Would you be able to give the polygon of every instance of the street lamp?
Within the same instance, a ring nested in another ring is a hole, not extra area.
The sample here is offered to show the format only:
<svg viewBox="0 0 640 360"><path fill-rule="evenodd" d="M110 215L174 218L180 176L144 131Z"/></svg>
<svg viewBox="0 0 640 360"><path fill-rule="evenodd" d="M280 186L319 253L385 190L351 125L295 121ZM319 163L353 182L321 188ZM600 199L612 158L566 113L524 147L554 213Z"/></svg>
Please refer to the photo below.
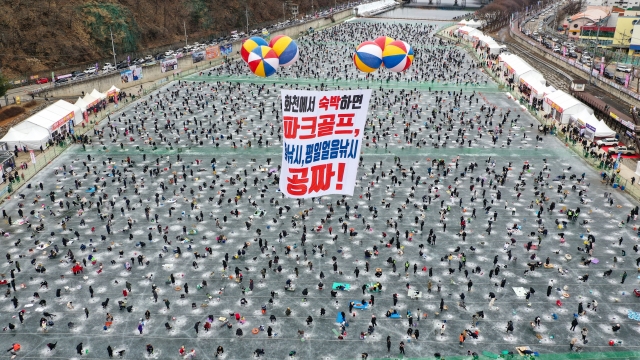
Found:
<svg viewBox="0 0 640 360"><path fill-rule="evenodd" d="M117 66L116 58L115 47L114 48L113 33L111 27L110 26L111 39L112 45L112 49L114 61L113 67Z"/></svg>

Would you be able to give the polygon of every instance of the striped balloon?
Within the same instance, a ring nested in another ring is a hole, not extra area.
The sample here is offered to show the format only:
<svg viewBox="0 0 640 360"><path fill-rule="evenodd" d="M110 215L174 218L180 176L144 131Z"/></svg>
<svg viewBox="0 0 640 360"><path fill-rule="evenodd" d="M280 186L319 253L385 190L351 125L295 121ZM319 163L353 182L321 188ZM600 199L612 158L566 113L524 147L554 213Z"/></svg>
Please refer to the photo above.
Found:
<svg viewBox="0 0 640 360"><path fill-rule="evenodd" d="M248 60L247 62L251 71L256 75L262 77L267 77L272 75L276 73L278 69L279 65L279 61L277 56L273 49L267 46L259 46L249 53Z"/></svg>
<svg viewBox="0 0 640 360"><path fill-rule="evenodd" d="M386 45L382 57L384 66L390 71L395 72L403 72L409 68L414 58L414 53L412 47L404 41L397 40Z"/></svg>
<svg viewBox="0 0 640 360"><path fill-rule="evenodd" d="M277 55L279 59L279 63L281 67L287 67L292 65L296 62L299 57L299 49L297 45L294 40L287 36L283 35L277 35L270 40L269 46L274 50Z"/></svg>
<svg viewBox="0 0 640 360"><path fill-rule="evenodd" d="M385 47L390 43L394 41L394 39L386 36L380 36L373 41L384 51Z"/></svg>
<svg viewBox="0 0 640 360"><path fill-rule="evenodd" d="M358 46L353 56L353 60L355 65L357 69L363 72L369 73L375 71L381 66L382 62L382 51L380 47L374 42L370 41L365 41Z"/></svg>
<svg viewBox="0 0 640 360"><path fill-rule="evenodd" d="M251 37L243 42L241 49L241 55L242 59L246 62L248 61L249 54L256 48L259 46L268 46L268 43L263 38L259 37Z"/></svg>

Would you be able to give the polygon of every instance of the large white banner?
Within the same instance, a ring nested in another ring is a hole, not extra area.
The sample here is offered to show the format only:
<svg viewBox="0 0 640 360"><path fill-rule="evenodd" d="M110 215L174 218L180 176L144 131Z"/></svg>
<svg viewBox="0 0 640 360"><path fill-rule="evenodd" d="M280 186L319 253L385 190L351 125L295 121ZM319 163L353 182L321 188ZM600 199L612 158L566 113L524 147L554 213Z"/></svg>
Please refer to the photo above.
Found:
<svg viewBox="0 0 640 360"><path fill-rule="evenodd" d="M283 128L284 135L282 164L279 183L281 191L287 196L293 198L307 198L333 194L353 195L359 160L363 133L372 90L305 91L291 90L282 90Z"/></svg>

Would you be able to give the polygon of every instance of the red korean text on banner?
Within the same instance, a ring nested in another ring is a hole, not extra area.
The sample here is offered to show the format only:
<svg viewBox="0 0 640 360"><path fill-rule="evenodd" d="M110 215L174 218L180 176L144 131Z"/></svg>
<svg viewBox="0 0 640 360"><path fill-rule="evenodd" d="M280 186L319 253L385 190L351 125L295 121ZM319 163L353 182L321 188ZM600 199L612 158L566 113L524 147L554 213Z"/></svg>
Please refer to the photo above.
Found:
<svg viewBox="0 0 640 360"><path fill-rule="evenodd" d="M353 195L360 157L362 137L372 90L310 91L294 91L282 90L283 125L283 158L279 182L281 191L288 197L297 198L306 198L334 194Z"/></svg>

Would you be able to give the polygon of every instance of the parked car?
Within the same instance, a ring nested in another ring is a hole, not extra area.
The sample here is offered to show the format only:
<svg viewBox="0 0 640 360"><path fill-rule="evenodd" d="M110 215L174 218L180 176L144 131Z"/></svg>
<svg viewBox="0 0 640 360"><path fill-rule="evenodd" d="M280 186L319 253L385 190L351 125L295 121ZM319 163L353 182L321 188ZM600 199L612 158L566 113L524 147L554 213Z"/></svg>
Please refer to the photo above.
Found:
<svg viewBox="0 0 640 360"><path fill-rule="evenodd" d="M609 155L612 155L620 153L623 155L632 155L636 153L636 149L634 147L630 146L617 146L609 149L608 152Z"/></svg>
<svg viewBox="0 0 640 360"><path fill-rule="evenodd" d="M615 76L614 80L616 80L614 81L620 85L624 85L625 83L625 78L617 76Z"/></svg>
<svg viewBox="0 0 640 360"><path fill-rule="evenodd" d="M169 56L173 55L174 52L171 50L167 50L164 54L166 55L164 56Z"/></svg>
<svg viewBox="0 0 640 360"><path fill-rule="evenodd" d="M608 146L617 146L619 142L618 139L614 138L602 138L604 139L597 140L596 143L597 145Z"/></svg>
<svg viewBox="0 0 640 360"><path fill-rule="evenodd" d="M603 73L604 77L609 79L613 79L614 77L614 73L608 70L605 70Z"/></svg>
<svg viewBox="0 0 640 360"><path fill-rule="evenodd" d="M97 70L94 66L89 66L91 67L87 67L84 71L84 73L88 75L93 74L94 74L98 71Z"/></svg>
<svg viewBox="0 0 640 360"><path fill-rule="evenodd" d="M102 73L107 73L116 70L116 68L112 65L109 63L105 63L102 69Z"/></svg>
<svg viewBox="0 0 640 360"><path fill-rule="evenodd" d="M560 53L561 53L561 49L558 47L554 47L553 50L553 52Z"/></svg>
<svg viewBox="0 0 640 360"><path fill-rule="evenodd" d="M570 52L566 55L572 58L576 59L578 58L578 54L574 52Z"/></svg>
<svg viewBox="0 0 640 360"><path fill-rule="evenodd" d="M40 78L36 80L36 84L45 84L49 82L49 79L47 78Z"/></svg>
<svg viewBox="0 0 640 360"><path fill-rule="evenodd" d="M625 72L625 73L629 73L631 72L631 68L625 65L619 65L616 67L616 71Z"/></svg>
<svg viewBox="0 0 640 360"><path fill-rule="evenodd" d="M146 67L148 66L152 66L157 64L157 61L153 59L150 60L142 64L142 66Z"/></svg>

